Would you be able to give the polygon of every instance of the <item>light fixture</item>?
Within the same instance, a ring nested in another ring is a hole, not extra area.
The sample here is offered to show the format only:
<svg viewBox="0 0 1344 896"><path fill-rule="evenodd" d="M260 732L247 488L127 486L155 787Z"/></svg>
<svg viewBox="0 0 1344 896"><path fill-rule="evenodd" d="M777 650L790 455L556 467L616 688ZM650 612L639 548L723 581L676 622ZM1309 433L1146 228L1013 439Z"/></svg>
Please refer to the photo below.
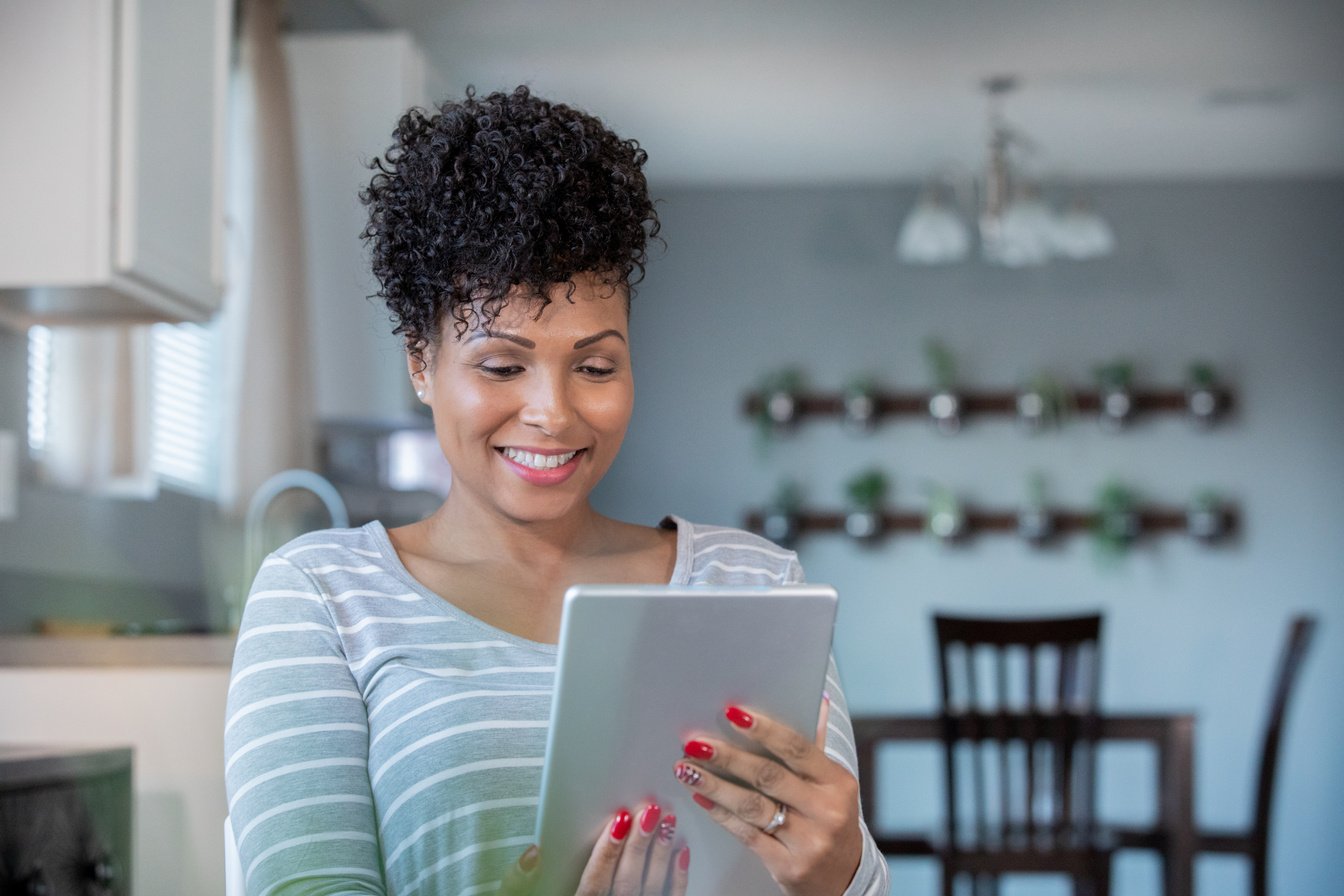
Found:
<svg viewBox="0 0 1344 896"><path fill-rule="evenodd" d="M1044 199L1039 185L1028 180L1012 163L1011 152L1014 148L1033 149L1031 141L1004 121L1001 110L1002 97L1016 88L1017 80L1009 75L986 79L983 86L990 100L988 153L984 172L974 185L978 198L978 238L981 257L988 262L1013 267L1041 265L1055 257L1079 260L1106 256L1114 250L1115 240L1109 224L1099 216L1085 197L1073 196L1064 212L1056 212ZM971 255L973 231L957 208L956 181L946 173L933 178L902 225L896 243L897 257L905 263L932 265L963 261Z"/></svg>

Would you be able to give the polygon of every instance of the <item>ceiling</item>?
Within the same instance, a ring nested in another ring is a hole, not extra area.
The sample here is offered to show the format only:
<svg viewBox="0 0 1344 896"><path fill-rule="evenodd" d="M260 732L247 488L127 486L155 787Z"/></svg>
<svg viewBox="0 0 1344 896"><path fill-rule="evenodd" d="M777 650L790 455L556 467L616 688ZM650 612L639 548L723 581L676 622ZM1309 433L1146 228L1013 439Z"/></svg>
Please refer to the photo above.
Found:
<svg viewBox="0 0 1344 896"><path fill-rule="evenodd" d="M790 0L353 0L373 24L410 30L425 49L452 94L471 84L484 91L528 83L539 94L593 111L624 136L636 137L650 154L649 176L665 183L820 183L919 180L937 166L978 166L983 161L988 103L979 85L988 75L1016 74L1021 86L1004 100L1004 117L1037 144L1024 163L1042 176L1085 180L1344 175L1344 2L1332 0L834 0L829 4Z"/></svg>

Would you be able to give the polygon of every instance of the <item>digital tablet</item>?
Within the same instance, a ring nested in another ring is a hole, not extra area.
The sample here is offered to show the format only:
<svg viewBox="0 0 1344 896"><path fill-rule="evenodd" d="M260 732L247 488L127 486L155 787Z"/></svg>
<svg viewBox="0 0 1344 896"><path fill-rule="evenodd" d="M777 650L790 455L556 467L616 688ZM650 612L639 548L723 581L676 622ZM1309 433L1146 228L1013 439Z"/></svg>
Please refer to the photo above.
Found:
<svg viewBox="0 0 1344 896"><path fill-rule="evenodd" d="M597 836L621 806L635 813L649 799L677 817L677 838L691 848L688 896L776 896L781 892L757 858L694 803L672 772L690 732L698 731L750 745L723 716L727 704L749 705L814 737L832 639L837 600L835 589L821 584L768 587L578 585L566 592L560 631L557 668L537 830L542 856L536 896L572 896Z"/></svg>

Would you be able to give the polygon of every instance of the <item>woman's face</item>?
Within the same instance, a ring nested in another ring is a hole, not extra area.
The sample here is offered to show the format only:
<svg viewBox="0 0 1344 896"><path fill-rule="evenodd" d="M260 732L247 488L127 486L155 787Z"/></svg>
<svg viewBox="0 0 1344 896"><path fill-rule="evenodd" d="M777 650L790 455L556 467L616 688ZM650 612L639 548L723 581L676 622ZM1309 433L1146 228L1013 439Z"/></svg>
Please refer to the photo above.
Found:
<svg viewBox="0 0 1344 896"><path fill-rule="evenodd" d="M411 362L412 383L432 410L437 439L451 467L453 479L450 501L465 500L517 522L556 520L587 507L588 496L610 466L620 448L633 408L633 381L628 340L628 311L623 287L614 290L592 275L577 275L573 297L566 298L566 284L554 287L539 318L536 303L523 298L508 302L488 328L477 327L457 337L449 321L439 345L427 353L425 370Z"/></svg>

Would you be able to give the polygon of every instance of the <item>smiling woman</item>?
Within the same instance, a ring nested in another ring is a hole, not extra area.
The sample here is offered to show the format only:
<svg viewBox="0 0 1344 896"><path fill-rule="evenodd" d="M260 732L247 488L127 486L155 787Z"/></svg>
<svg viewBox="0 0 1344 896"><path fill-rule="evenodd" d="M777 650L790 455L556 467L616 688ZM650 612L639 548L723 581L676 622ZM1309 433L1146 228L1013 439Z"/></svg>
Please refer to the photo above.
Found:
<svg viewBox="0 0 1344 896"><path fill-rule="evenodd" d="M644 152L586 114L518 90L407 113L365 193L374 270L405 348L410 385L432 412L437 440L453 471L453 485L440 508L423 520L389 530L378 524L312 533L285 545L262 564L245 609L235 657L225 735L229 809L250 893L528 893L543 855L533 842L564 592L575 583L771 585L803 581L796 555L749 533L667 517L657 526L636 525L597 514L589 498L620 450L635 400L629 331L630 295L658 225L643 177ZM859 816L853 737L834 663L828 673L829 708L815 737L791 736L786 755L762 759L761 792L726 786L720 777L744 759L742 747L723 742L711 756L697 740L685 744L687 763L672 764L596 832L579 892L684 896L696 870L659 793L685 787L713 820L748 846L789 896L886 893L886 868ZM774 723L759 711L744 724L769 731Z"/></svg>

